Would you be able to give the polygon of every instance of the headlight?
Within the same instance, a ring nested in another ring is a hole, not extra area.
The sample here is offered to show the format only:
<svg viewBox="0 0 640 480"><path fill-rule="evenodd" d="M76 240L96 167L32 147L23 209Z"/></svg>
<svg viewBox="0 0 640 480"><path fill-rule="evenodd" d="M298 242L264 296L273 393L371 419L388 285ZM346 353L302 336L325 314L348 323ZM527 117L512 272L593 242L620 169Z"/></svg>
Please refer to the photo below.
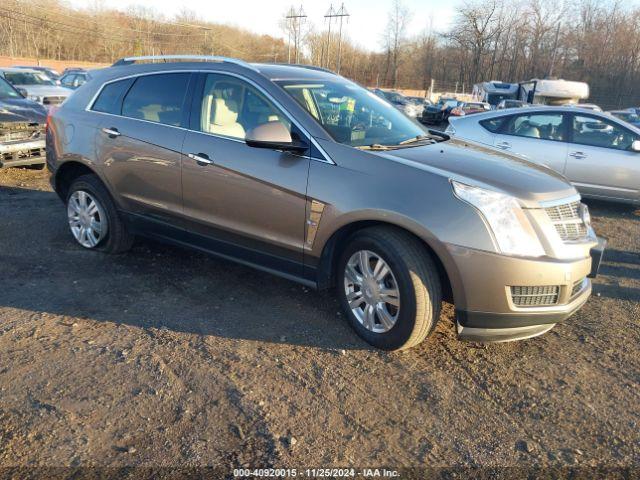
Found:
<svg viewBox="0 0 640 480"><path fill-rule="evenodd" d="M34 101L38 103L42 103L43 101L43 97L41 96L34 95L30 95L29 94L28 99Z"/></svg>
<svg viewBox="0 0 640 480"><path fill-rule="evenodd" d="M470 204L480 211L491 229L499 249L501 253L520 256L535 257L543 256L545 252L535 232L515 198L498 192L470 186L453 181L452 184L456 195L462 200Z"/></svg>

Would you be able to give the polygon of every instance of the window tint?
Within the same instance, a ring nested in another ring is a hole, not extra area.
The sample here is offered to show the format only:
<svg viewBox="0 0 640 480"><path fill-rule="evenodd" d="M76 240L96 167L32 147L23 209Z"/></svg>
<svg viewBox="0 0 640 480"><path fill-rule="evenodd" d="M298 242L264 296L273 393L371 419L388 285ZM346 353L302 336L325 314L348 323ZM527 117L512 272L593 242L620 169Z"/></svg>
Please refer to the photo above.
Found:
<svg viewBox="0 0 640 480"><path fill-rule="evenodd" d="M291 134L291 124L283 114L267 99L256 89L248 83L234 77L217 74L207 74L200 109L200 131L241 139L245 139L247 132L256 127L271 122L281 122Z"/></svg>
<svg viewBox="0 0 640 480"><path fill-rule="evenodd" d="M506 127L506 134L524 137L540 139L562 141L565 139L563 124L563 115L560 113L546 113L544 114L538 114L518 115L511 118Z"/></svg>
<svg viewBox="0 0 640 480"><path fill-rule="evenodd" d="M616 149L621 150L629 150L633 141L640 139L637 135L613 122L596 117L575 115L573 121L573 143L591 146Z"/></svg>
<svg viewBox="0 0 640 480"><path fill-rule="evenodd" d="M64 76L61 80L61 84L64 86L68 86L72 85L74 78L75 80L76 75L75 75L71 74L73 75L68 75Z"/></svg>
<svg viewBox="0 0 640 480"><path fill-rule="evenodd" d="M496 133L501 127L504 121L504 117L497 117L499 118L495 118L481 121L480 123L484 128L493 133Z"/></svg>
<svg viewBox="0 0 640 480"><path fill-rule="evenodd" d="M138 77L124 99L122 107L122 115L128 117L177 126L181 125L184 101L190 76L190 73L178 73L174 74L160 74Z"/></svg>
<svg viewBox="0 0 640 480"><path fill-rule="evenodd" d="M125 79L105 85L93 105L92 110L107 113L120 115L121 111L121 99L130 86L134 79Z"/></svg>

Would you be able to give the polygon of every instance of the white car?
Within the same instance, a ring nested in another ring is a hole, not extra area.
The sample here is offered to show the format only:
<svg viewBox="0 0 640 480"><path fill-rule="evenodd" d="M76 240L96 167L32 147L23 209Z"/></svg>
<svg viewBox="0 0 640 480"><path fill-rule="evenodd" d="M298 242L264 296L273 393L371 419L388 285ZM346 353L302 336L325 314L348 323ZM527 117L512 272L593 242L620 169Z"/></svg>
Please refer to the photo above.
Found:
<svg viewBox="0 0 640 480"><path fill-rule="evenodd" d="M572 107L533 107L516 110L500 110L463 117L449 117L448 134L495 147L515 154L532 162L546 166L566 176L585 197L640 204L640 129L610 115L594 111Z"/></svg>
<svg viewBox="0 0 640 480"><path fill-rule="evenodd" d="M48 108L61 104L67 97L73 93L73 90L57 85L56 82L43 73L38 71L21 68L0 68L0 75L22 93L29 99L41 104Z"/></svg>

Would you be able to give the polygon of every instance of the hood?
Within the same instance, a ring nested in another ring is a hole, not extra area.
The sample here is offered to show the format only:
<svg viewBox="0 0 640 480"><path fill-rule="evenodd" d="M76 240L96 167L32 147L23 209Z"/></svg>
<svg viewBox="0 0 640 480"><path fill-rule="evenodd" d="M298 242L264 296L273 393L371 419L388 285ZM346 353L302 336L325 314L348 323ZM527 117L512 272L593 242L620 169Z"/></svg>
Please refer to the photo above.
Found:
<svg viewBox="0 0 640 480"><path fill-rule="evenodd" d="M16 88L21 88L27 91L29 95L40 96L58 96L67 97L73 93L73 90L64 87L52 85L15 85Z"/></svg>
<svg viewBox="0 0 640 480"><path fill-rule="evenodd" d="M472 142L454 139L448 141L426 146L406 148L385 152L378 152L383 156L417 168L433 171L457 181L471 185L499 191L518 198L525 207L539 208L541 202L566 198L577 194L575 188L561 175L546 167L529 162L521 158Z"/></svg>
<svg viewBox="0 0 640 480"><path fill-rule="evenodd" d="M13 98L9 99L0 99L0 121L25 121L29 123L39 123L44 124L46 120L47 111L42 105L30 100L22 98ZM11 117L17 117L21 120L12 120ZM4 119L6 116L7 120Z"/></svg>

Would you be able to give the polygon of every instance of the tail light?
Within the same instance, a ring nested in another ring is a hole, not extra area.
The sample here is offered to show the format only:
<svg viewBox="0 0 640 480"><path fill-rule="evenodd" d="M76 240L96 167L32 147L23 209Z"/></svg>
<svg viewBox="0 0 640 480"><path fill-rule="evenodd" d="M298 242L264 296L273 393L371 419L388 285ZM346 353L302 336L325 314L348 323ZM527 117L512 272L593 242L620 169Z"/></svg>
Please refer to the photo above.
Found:
<svg viewBox="0 0 640 480"><path fill-rule="evenodd" d="M57 107L53 106L51 106L48 110L45 125L45 133L48 131L51 120L51 118L53 114L57 109Z"/></svg>

